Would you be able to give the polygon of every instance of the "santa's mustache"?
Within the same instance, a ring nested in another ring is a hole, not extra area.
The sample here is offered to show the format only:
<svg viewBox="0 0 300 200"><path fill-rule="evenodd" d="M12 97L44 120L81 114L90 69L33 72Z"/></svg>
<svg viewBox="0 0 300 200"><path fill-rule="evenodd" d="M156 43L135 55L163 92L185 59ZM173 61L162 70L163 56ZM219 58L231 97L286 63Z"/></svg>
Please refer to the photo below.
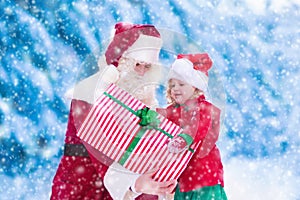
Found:
<svg viewBox="0 0 300 200"><path fill-rule="evenodd" d="M156 81L160 74L158 69L157 68L156 70L157 66L154 66L149 69L150 70L146 72L142 75L138 74L139 73L134 70L134 65L130 65L126 63L121 63L123 64L119 64L118 69L120 72L120 79L124 78L126 79L130 79L138 81L143 81L144 83Z"/></svg>

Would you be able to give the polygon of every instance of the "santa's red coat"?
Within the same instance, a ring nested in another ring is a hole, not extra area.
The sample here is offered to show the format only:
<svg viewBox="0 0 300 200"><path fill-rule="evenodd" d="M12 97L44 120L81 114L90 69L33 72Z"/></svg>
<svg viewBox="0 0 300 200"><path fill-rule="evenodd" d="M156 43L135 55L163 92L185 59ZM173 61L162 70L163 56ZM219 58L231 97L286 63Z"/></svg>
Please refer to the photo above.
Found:
<svg viewBox="0 0 300 200"><path fill-rule="evenodd" d="M67 200L78 199L109 200L113 200L105 188L103 182L104 176L108 168L106 164L110 161L105 160L104 163L99 161L99 159L94 158L92 154L89 154L89 156L69 156L63 155L60 162L57 170L53 180L52 187L51 200ZM65 144L83 144L79 137L76 136L77 132L89 111L92 105L84 101L72 99L67 128L65 139ZM136 200L157 200L157 196L147 195L140 195Z"/></svg>
<svg viewBox="0 0 300 200"><path fill-rule="evenodd" d="M60 162L53 181L52 187L51 200L74 199L85 199L110 200L112 199L107 191L104 186L102 181L105 173L108 167L100 162L92 162L93 157L87 156L69 156L63 155ZM85 116L88 112L91 107L91 105L83 101L77 100L72 100L71 105L65 139L65 144L82 144L80 139L76 135L78 129Z"/></svg>

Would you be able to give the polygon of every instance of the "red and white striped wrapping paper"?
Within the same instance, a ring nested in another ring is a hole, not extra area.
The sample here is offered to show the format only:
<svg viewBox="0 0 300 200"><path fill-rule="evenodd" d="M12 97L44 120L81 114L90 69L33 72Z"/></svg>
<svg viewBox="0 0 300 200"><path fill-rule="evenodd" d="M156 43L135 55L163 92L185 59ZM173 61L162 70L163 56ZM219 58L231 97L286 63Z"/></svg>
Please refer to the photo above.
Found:
<svg viewBox="0 0 300 200"><path fill-rule="evenodd" d="M163 133L154 129L146 130L131 153L127 151L129 146L142 128L138 123L140 118L125 108L124 104L135 111L146 107L146 105L112 83L106 92L121 102L117 102L104 94L99 97L91 109L78 132L78 136L83 140L112 159L118 162L128 169L136 173L142 174L154 168L159 168L154 178L158 181L176 180L186 167L193 153L188 150L178 154L168 152L167 143L171 138ZM171 135L174 136L180 133L183 130L178 126L161 115L157 114L160 121L159 128L163 129ZM130 154L124 163L124 155L130 153ZM195 149L199 144L193 144L191 148Z"/></svg>

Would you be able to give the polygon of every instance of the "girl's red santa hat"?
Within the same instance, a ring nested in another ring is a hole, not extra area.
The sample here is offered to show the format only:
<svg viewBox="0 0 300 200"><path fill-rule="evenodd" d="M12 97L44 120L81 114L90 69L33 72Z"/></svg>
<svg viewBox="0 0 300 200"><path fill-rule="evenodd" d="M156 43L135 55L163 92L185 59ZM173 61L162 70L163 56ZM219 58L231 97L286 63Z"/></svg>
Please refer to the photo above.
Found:
<svg viewBox="0 0 300 200"><path fill-rule="evenodd" d="M180 80L189 84L203 91L204 92L206 92L208 87L208 71L212 66L213 62L212 61L207 53L198 53L194 54L179 54L176 59L171 66L171 68L169 74L169 79L175 78L176 79Z"/></svg>

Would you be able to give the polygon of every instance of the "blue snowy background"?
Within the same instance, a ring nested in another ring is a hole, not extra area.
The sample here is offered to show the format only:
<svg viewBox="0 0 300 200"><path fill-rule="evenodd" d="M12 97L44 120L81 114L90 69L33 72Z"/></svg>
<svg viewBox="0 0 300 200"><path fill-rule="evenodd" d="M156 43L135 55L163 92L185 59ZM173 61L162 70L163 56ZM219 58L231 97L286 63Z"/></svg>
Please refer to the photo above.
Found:
<svg viewBox="0 0 300 200"><path fill-rule="evenodd" d="M0 0L0 134L0 199L48 199L51 191L51 183L61 156L70 102L64 95L75 83L82 64L87 59L95 59L103 50L102 43L110 38L115 23L119 21L138 23L148 23L182 33L195 41L211 55L217 67L226 95L226 112L224 124L219 142L225 170L225 189L230 200L300 200L299 186L300 182L300 131L299 127L300 111L300 53L300 0L233 0L196 0L184 1L174 0L158 1L126 0L122 1L78 0L47 1L35 0Z"/></svg>

